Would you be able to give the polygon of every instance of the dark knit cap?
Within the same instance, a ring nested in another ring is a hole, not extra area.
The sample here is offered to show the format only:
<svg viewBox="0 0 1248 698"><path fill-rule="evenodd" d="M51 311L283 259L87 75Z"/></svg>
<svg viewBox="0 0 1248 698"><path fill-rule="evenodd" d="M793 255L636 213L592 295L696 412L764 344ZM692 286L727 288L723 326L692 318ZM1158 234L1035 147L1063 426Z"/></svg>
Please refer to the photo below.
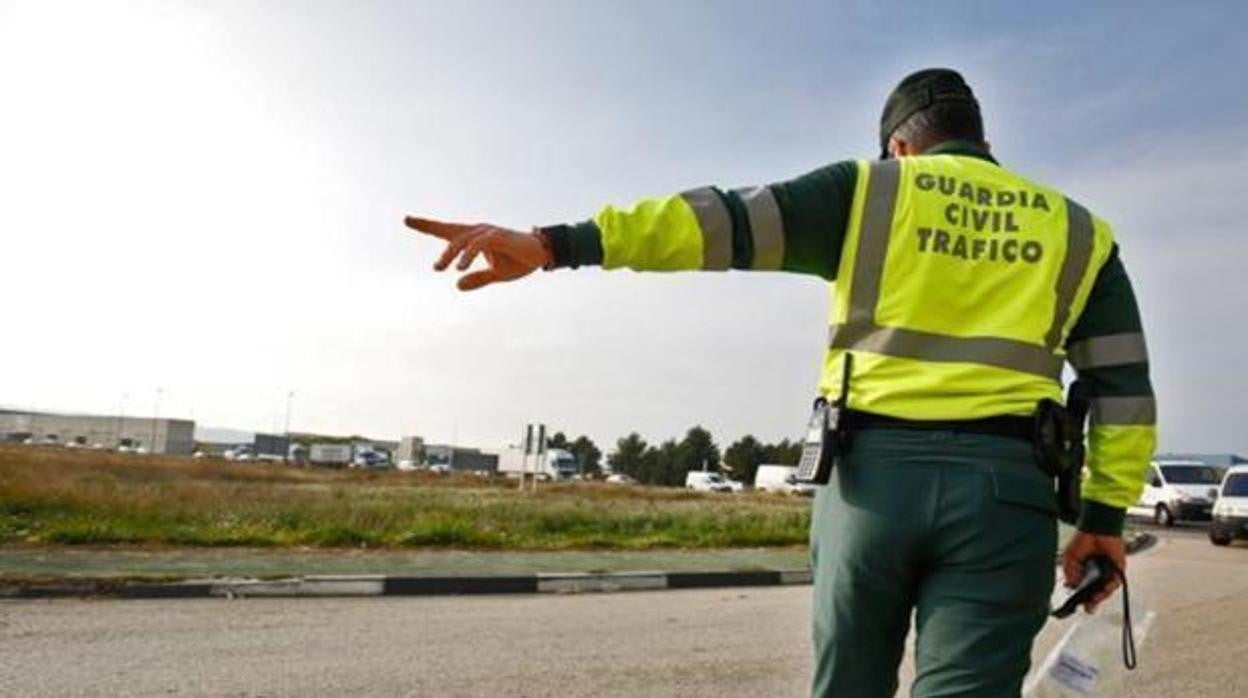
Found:
<svg viewBox="0 0 1248 698"><path fill-rule="evenodd" d="M889 139L899 126L916 113L938 102L961 102L971 105L978 113L979 105L970 87L958 72L945 68L929 68L912 73L901 81L887 99L881 118L880 129L881 159L888 157L887 147Z"/></svg>

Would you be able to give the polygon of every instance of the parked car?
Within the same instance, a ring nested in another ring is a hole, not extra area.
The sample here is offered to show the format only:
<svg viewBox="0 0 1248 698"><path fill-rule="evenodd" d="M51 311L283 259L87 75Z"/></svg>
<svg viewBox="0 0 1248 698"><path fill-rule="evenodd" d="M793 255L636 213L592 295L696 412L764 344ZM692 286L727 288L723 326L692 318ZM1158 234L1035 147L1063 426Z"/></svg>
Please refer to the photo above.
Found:
<svg viewBox="0 0 1248 698"><path fill-rule="evenodd" d="M254 459L254 454L251 447L247 445L240 445L233 448L228 449L223 452L223 457L228 460L237 461L250 461Z"/></svg>
<svg viewBox="0 0 1248 698"><path fill-rule="evenodd" d="M1219 488L1219 494L1212 511L1212 520L1209 530L1209 538L1214 545L1222 546L1229 545L1235 538L1248 538L1248 465L1240 465L1229 468Z"/></svg>
<svg viewBox="0 0 1248 698"><path fill-rule="evenodd" d="M605 482L611 484L634 485L638 484L636 480L627 474L621 473L613 473L605 478Z"/></svg>
<svg viewBox="0 0 1248 698"><path fill-rule="evenodd" d="M759 466L756 472L754 486L755 490L762 492L776 492L786 494L796 494L806 496L814 496L816 487L807 483L800 483L796 481L796 466L780 465L764 465Z"/></svg>
<svg viewBox="0 0 1248 698"><path fill-rule="evenodd" d="M390 465L388 459L385 455L375 451L367 450L361 450L355 454L350 465L351 468L386 468Z"/></svg>
<svg viewBox="0 0 1248 698"><path fill-rule="evenodd" d="M731 492L732 488L721 474L717 472L701 471L691 471L686 474L686 489L697 491L712 492Z"/></svg>
<svg viewBox="0 0 1248 698"><path fill-rule="evenodd" d="M1151 517L1157 525L1170 526L1179 521L1210 521L1218 487L1222 483L1223 469L1197 461L1159 461L1151 464L1145 487L1139 501L1128 511L1132 514Z"/></svg>

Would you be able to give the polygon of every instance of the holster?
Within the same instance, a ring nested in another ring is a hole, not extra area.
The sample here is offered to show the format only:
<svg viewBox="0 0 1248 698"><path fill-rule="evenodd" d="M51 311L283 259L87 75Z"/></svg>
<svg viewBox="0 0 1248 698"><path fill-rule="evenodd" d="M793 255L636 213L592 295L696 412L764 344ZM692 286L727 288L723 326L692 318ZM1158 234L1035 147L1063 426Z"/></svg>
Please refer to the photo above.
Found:
<svg viewBox="0 0 1248 698"><path fill-rule="evenodd" d="M1059 519L1073 525L1078 519L1081 507L1081 491L1082 469L1085 461L1084 428L1090 403L1083 385L1080 381L1076 381L1070 386L1065 407L1051 400L1043 400L1038 404L1035 419L1034 448L1038 465L1047 474L1056 479L1056 493Z"/></svg>

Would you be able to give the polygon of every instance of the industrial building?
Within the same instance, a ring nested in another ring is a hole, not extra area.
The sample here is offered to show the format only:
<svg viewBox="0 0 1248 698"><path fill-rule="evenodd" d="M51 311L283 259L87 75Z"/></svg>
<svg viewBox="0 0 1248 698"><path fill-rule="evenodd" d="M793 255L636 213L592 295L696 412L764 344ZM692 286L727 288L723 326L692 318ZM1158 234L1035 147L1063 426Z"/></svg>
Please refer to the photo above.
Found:
<svg viewBox="0 0 1248 698"><path fill-rule="evenodd" d="M27 411L0 411L0 440L12 442L31 440L36 443L55 443L114 449L121 447L142 448L150 453L176 455L190 455L194 449L194 421L188 420L150 417L59 414Z"/></svg>
<svg viewBox="0 0 1248 698"><path fill-rule="evenodd" d="M401 439L399 446L395 454L395 460L398 462L407 462L416 465L420 465L425 463L426 451L424 440L418 436L406 436Z"/></svg>

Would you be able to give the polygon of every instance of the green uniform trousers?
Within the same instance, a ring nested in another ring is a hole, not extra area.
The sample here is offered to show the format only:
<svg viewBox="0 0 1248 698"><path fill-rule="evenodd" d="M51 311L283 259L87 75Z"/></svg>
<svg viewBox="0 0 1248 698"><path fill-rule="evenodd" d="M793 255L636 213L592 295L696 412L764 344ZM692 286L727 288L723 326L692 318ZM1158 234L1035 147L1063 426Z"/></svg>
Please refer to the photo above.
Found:
<svg viewBox="0 0 1248 698"><path fill-rule="evenodd" d="M1029 667L1032 642L1045 621L1055 577L1056 503L1052 481L1037 468L1031 446L1017 439L942 431L879 429L857 433L850 453L839 461L831 483L818 492L812 523L816 667L812 692L815 697L872 698L895 695L898 687L898 669L913 614L916 624L916 675L911 696L1017 697Z"/></svg>

